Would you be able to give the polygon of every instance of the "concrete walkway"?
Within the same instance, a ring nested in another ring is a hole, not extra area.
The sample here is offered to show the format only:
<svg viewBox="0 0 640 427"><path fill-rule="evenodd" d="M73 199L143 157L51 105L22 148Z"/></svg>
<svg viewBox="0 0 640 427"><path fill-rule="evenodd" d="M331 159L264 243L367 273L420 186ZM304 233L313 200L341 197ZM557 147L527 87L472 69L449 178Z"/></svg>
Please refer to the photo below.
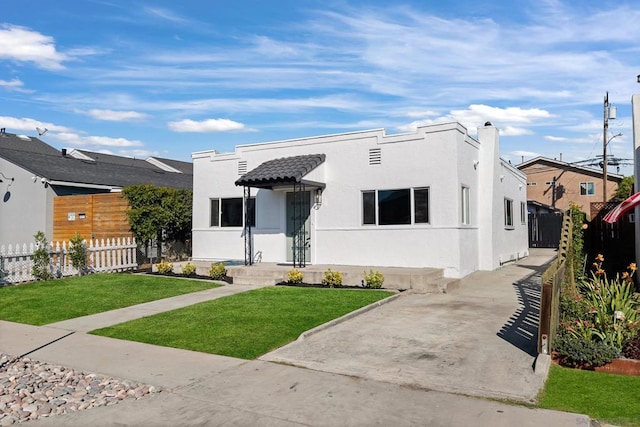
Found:
<svg viewBox="0 0 640 427"><path fill-rule="evenodd" d="M533 369L536 354L540 275L556 252L551 250L532 250L532 255L517 264L506 266L496 271L475 273L462 280L457 291L445 294L403 295L392 302L316 334L304 340L299 340L261 357L261 360L285 363L317 370L421 388L485 397L533 402L542 386L547 372L535 373Z"/></svg>
<svg viewBox="0 0 640 427"><path fill-rule="evenodd" d="M518 294L512 283L535 271L527 263L539 265L533 256L514 266L480 276L485 282L467 281L457 295L407 295L265 356L263 360L250 361L88 335L80 331L106 326L109 316L93 316L41 327L30 326L0 321L0 351L18 355L36 349L29 357L42 361L159 386L164 392L141 399L26 423L45 426L125 425L184 426L196 425L277 426L307 425L312 426L418 425L441 426L477 425L485 426L590 426L589 418L581 415L527 408L428 389L441 388L442 377L432 376L435 387L431 387L411 359L403 360L407 353L413 355L413 360L429 360L432 356L439 359L459 329L451 328L439 338L446 341L438 347L425 342L414 344L406 333L420 323L408 320L394 344L390 330L378 335L378 347L410 347L395 354L399 359L373 362L358 356L355 350L340 360L356 357L356 362L349 364L352 374L342 376L328 358L338 356L338 351L331 352L328 345L319 346L313 342L346 333L353 339L371 340L353 331L364 326L360 319L375 320L378 325L403 323L391 318L413 312L426 322L423 329L432 330L438 327L424 312L442 307L463 316L463 312L456 307L468 298L487 306L471 318L480 324L487 317L500 318L496 324L486 321L485 327L493 327L492 337L504 341L506 346L517 346L497 333L517 324L518 310L509 313L497 301L509 294L518 303ZM489 347L481 340L458 349L458 353L480 354L476 370L490 370L502 362L482 355ZM287 356L302 366L310 359L304 347L308 344L321 352L326 370L319 365L309 369L266 361ZM113 318L117 323L136 316L148 315L152 310L175 309L176 300L172 298L145 309L134 307L119 313ZM456 360L448 372L452 374L459 368L468 376L471 354ZM511 378L500 378L500 382L520 382L519 377L528 373L519 371L519 359ZM504 282L505 289L480 290L494 280ZM213 295L221 295L236 285L211 290ZM414 375L421 382L405 381L406 375ZM478 381L488 381L492 375L478 375ZM403 374L395 379L387 373L393 370ZM338 342L336 347L341 351L350 347ZM377 317L379 312L390 320L384 322ZM360 342L351 342L353 348L360 348ZM384 372L384 377L376 378L375 372ZM428 299L440 301L429 305ZM472 339L465 335L461 341ZM413 354L420 347L421 354Z"/></svg>

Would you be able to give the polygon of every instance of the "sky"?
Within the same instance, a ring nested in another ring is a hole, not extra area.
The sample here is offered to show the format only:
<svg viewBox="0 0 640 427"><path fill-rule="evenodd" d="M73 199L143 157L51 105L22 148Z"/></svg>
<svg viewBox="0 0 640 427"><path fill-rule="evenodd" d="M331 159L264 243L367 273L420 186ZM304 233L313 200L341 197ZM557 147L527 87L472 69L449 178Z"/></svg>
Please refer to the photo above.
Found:
<svg viewBox="0 0 640 427"><path fill-rule="evenodd" d="M0 19L0 126L12 133L38 137L36 128L49 129L40 139L58 148L83 149L140 158L154 156L189 161L193 152L211 150L231 153L236 145L382 128L389 134L410 132L420 125L458 121L473 135L488 120L500 129L500 155L515 164L541 156L575 162L602 156L604 96L617 108L617 118L608 122L609 157L633 159L631 95L640 92L640 7L632 0L590 2L550 0L489 1L287 0L180 0L22 0L3 3ZM621 167L620 174L632 175L632 166Z"/></svg>

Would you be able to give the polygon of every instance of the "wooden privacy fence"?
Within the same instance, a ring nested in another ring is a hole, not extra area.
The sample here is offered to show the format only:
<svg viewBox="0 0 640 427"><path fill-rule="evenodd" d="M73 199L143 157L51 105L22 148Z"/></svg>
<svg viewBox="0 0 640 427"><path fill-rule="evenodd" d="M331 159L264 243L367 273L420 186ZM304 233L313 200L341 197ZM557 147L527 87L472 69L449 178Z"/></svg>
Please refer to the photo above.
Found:
<svg viewBox="0 0 640 427"><path fill-rule="evenodd" d="M137 245L134 238L114 238L112 239L99 239L85 241L87 252L87 267L90 272L113 272L129 270L137 267ZM33 254L36 248L34 243L29 244L0 246L0 285L11 284L36 280L32 273L33 261ZM72 266L71 259L67 255L71 242L49 243L50 271L54 277L78 275L78 270Z"/></svg>
<svg viewBox="0 0 640 427"><path fill-rule="evenodd" d="M568 255L571 251L572 241L572 223L571 214L565 213L562 226L561 237L557 259L542 275L542 288L540 306L540 315L538 333L538 343L537 350L539 354L550 354L555 334L559 322L560 312L560 294L563 281L567 278L572 278L573 276L571 261Z"/></svg>

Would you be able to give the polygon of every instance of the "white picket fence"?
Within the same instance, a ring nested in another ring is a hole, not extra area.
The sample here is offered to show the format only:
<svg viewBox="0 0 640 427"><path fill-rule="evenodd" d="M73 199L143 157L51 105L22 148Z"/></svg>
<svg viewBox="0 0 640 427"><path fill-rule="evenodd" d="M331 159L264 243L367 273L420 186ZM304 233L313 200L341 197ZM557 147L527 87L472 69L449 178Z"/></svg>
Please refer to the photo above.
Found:
<svg viewBox="0 0 640 427"><path fill-rule="evenodd" d="M113 239L98 239L86 241L88 268L89 272L114 272L130 270L137 268L137 245L135 239L129 238L115 238ZM0 246L0 285L24 282L36 280L32 273L33 259L33 254L36 247L34 243ZM67 255L67 249L71 246L70 242L49 243L50 263L50 270L54 277L72 276L78 274L78 270L72 266L71 259Z"/></svg>

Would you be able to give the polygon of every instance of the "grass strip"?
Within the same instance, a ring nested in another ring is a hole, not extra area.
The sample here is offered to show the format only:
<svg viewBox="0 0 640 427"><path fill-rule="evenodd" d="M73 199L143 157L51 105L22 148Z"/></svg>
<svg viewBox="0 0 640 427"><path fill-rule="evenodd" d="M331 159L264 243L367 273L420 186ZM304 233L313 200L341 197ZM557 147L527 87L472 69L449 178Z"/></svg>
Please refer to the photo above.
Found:
<svg viewBox="0 0 640 427"><path fill-rule="evenodd" d="M556 365L552 365L545 387L540 399L540 407L544 408L584 414L600 421L620 426L640 426L640 377L626 376L560 367Z"/></svg>
<svg viewBox="0 0 640 427"><path fill-rule="evenodd" d="M109 337L246 359L253 359L294 340L303 332L367 305L394 294L386 291L283 287L268 287L222 298L97 330L90 333Z"/></svg>
<svg viewBox="0 0 640 427"><path fill-rule="evenodd" d="M42 325L125 307L160 299L217 287L221 285L212 282L157 276L147 276L124 273L114 273L110 274L97 274L10 286L0 288L0 319L9 321L34 325Z"/></svg>

